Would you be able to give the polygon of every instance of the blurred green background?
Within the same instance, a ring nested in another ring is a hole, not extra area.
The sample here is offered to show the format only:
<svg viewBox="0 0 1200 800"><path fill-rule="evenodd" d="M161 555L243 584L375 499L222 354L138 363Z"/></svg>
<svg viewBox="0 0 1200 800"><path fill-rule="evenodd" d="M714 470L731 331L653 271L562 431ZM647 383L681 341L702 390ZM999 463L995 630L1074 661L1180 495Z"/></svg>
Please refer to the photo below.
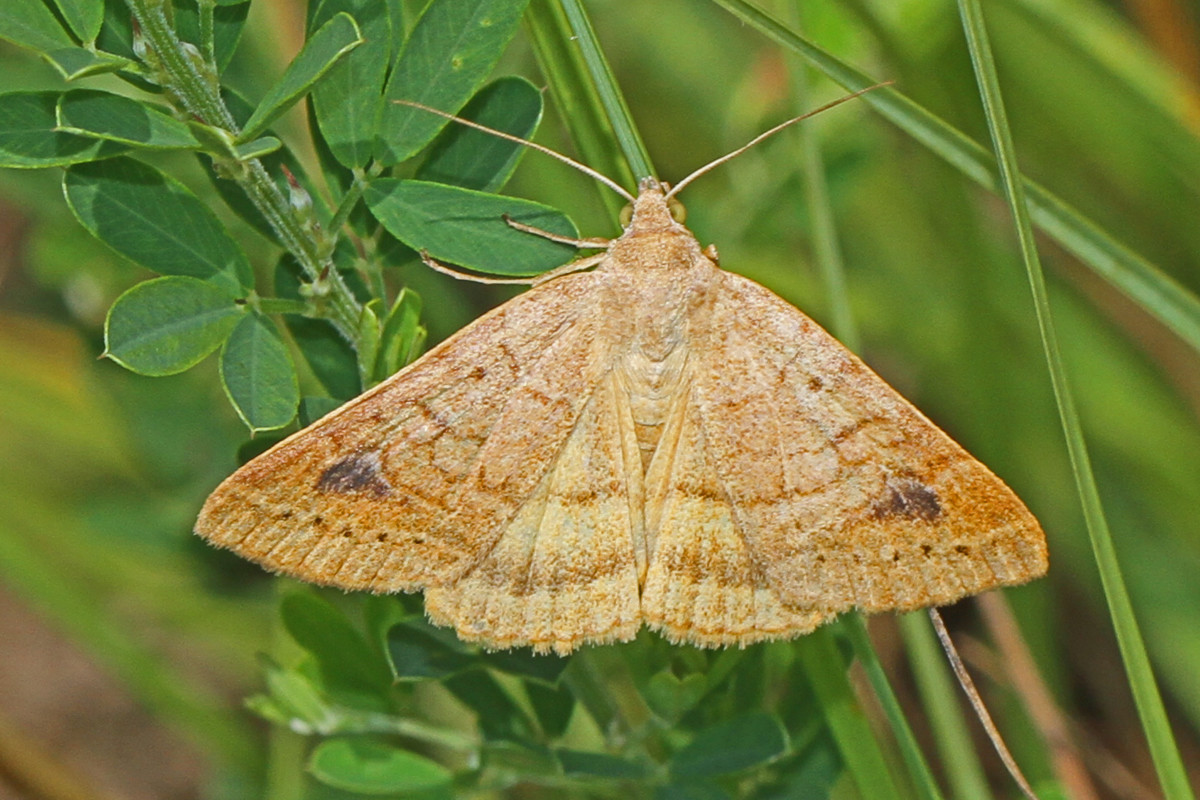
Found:
<svg viewBox="0 0 1200 800"><path fill-rule="evenodd" d="M98 357L105 311L119 293L149 275L114 256L77 224L63 204L58 170L0 171L0 784L12 775L53 774L65 782L58 797L237 797L262 769L266 726L241 709L241 698L259 686L255 653L277 647L275 590L255 569L199 543L189 529L204 496L232 469L246 433L222 395L213 358L179 377L144 379ZM1154 796L1155 781L1124 678L1081 516L1009 213L1005 204L857 101L802 124L818 141L862 355L873 367L1018 491L1047 529L1051 577L1011 595L1025 617L1041 621L1024 632L1095 773L1102 797ZM989 0L985 8L1022 170L1192 292L1200 291L1200 13L1179 0ZM1200 363L1196 350L1048 238L1042 238L1053 312L1125 574L1187 763L1200 764ZM592 0L587 7L661 178L674 181L775 123L844 93L715 4L696 0ZM791 131L702 178L682 196L698 238L719 245L723 266L763 282L825 325L831 324L828 285L818 269L802 142ZM954 3L922 0L848 0L770 6L824 47L991 147ZM259 98L303 42L303 4L257 1L226 82ZM616 229L590 180L547 158L528 154L506 191L563 208L586 235L611 235ZM388 277L421 293L431 341L439 340L512 293L455 282L416 265ZM58 74L27 51L0 42L0 90L63 87ZM912 689L890 619L871 622L890 674L906 702ZM497 70L544 83L527 39L520 33ZM264 275L274 251L242 223L228 220ZM551 96L538 141L572 153ZM303 158L313 159L298 110L275 126ZM204 197L214 193L192 161L161 161ZM968 637L971 613L953 612Z"/></svg>

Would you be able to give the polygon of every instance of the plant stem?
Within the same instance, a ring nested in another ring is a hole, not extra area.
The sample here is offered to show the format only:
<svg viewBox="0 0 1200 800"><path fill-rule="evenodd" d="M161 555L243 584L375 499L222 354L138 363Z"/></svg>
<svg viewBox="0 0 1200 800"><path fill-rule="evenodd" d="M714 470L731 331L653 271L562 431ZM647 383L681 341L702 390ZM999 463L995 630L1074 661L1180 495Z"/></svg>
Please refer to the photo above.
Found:
<svg viewBox="0 0 1200 800"><path fill-rule="evenodd" d="M272 228L286 249L294 256L313 286L314 303L309 311L328 318L352 345L357 345L356 334L361 307L328 257L319 256L317 245L292 212L289 202L258 159L250 159L241 163L245 167L235 179ZM231 142L239 132L237 123L221 98L215 77L217 68L210 62L203 62L190 55L186 46L176 35L166 14L161 0L125 0L160 67L160 77L173 100L202 122L228 133ZM205 75L205 64L211 74Z"/></svg>

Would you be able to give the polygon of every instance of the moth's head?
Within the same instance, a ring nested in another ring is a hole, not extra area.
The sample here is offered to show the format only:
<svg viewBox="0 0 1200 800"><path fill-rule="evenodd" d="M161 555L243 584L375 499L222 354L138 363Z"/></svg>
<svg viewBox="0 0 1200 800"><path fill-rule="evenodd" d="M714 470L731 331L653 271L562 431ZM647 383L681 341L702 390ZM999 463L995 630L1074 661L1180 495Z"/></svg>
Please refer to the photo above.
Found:
<svg viewBox="0 0 1200 800"><path fill-rule="evenodd" d="M622 210L620 217L621 224L627 232L644 232L667 229L682 229L686 214L686 209L679 201L669 194L670 186L650 177L640 180L638 196Z"/></svg>

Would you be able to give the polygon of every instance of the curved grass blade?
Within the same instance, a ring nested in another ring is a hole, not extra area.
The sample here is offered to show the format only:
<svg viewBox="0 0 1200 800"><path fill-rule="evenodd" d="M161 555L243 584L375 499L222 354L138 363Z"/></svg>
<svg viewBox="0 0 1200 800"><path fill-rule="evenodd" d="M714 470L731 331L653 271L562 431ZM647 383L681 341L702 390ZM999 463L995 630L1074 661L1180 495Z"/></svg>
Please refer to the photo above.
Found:
<svg viewBox="0 0 1200 800"><path fill-rule="evenodd" d="M1200 299L1144 258L1127 249L1055 195L1026 178L1022 181L1032 220L1063 247L1200 352ZM1002 189L993 156L966 135L894 89L886 88L864 94L863 101L974 181L1000 194ZM713 0L773 40L795 52L845 89L861 90L878 82L853 68L744 0Z"/></svg>
<svg viewBox="0 0 1200 800"><path fill-rule="evenodd" d="M1037 250L1031 221L981 9L978 0L959 0L959 8L1005 191L1014 219L1034 298L1035 309L1084 516L1128 678L1164 794L1170 800L1185 800L1194 797L1163 705L1115 551L1055 333L1046 284Z"/></svg>

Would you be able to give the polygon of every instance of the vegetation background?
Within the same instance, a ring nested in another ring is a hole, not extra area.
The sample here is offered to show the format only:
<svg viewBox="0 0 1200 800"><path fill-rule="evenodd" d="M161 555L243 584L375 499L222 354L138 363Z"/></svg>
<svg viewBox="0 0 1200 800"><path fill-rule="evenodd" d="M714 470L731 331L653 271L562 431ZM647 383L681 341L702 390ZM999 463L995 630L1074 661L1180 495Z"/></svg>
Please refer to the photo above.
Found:
<svg viewBox="0 0 1200 800"><path fill-rule="evenodd" d="M570 659L482 655L422 625L418 598L370 600L285 584L199 542L189 531L203 497L234 468L249 431L224 395L218 357L172 377L143 377L100 359L109 307L153 273L109 248L66 210L62 168L0 170L0 759L0 796L60 798L451 796L708 798L1018 796L935 654L921 616L870 620L874 648L914 732L896 729L853 652L864 654L852 623L798 641L716 653L672 647L648 634L628 646L589 649ZM1078 495L1012 217L1001 195L972 181L972 161L946 131L920 126L936 116L992 150L961 11L975 3L850 0L768 4L786 26L858 70L896 85L815 118L706 175L684 194L692 230L721 249L723 266L765 283L850 342L880 373L1013 486L1044 524L1051 546L1051 577L1008 594L1021 627L1014 645L996 615L964 602L946 614L1010 745L1041 797L1188 797L1187 779L1159 750L1157 770L1143 731L1180 749L1194 788L1200 781L1200 442L1200 224L1200 27L1195 6L1177 1L989 0L983 6L1021 170L1069 207L1034 197L1054 323L1119 562L1174 729L1139 719L1109 610ZM586 11L660 178L676 180L777 122L845 93L801 51L740 2L590 0ZM10 92L98 89L168 108L167 98L122 78L75 27L99 2L19 0L0 13L0 158L12 168L51 134L45 122L5 100ZM622 178L621 147L588 89L594 79L571 48L589 43L554 0L533 0L492 75L519 75L548 90L537 140ZM383 319L401 286L417 293L430 343L444 337L511 294L434 275L382 233L359 205L342 239L374 247L338 255L340 265L386 284ZM378 4L216 3L217 31L236 44L219 80L255 105L268 95L303 44L313 16ZM247 255L266 298L281 249L234 212L202 168L228 141L170 148L133 146L133 155L189 186ZM611 194L551 159L526 153L504 192L562 209L586 236L616 232ZM348 171L321 157L302 102L270 123L321 206L344 195ZM334 394L327 382L301 333L289 343L305 398ZM21 14L53 13L72 42L32 38ZM156 4L104 2L106 36ZM391 0L395 43L417 24L424 3ZM174 0L175 20L203 19L209 4ZM1024 642L1050 692L1042 697L1020 657ZM412 318L372 335L420 337ZM937 783L910 750L919 743ZM420 157L394 171L410 177Z"/></svg>

